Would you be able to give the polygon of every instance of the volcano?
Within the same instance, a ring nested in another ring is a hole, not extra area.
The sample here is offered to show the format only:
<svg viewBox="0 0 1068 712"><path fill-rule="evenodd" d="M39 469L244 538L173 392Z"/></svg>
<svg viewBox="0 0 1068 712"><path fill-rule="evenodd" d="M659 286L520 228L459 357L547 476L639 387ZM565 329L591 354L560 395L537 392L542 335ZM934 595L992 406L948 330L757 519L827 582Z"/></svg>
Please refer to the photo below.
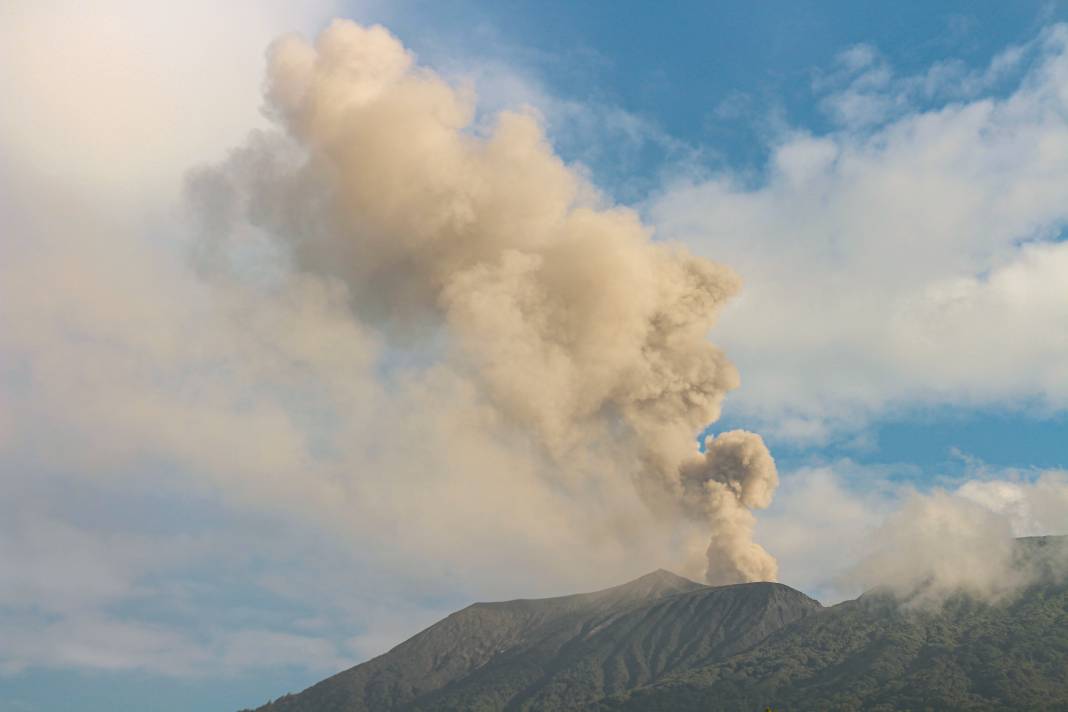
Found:
<svg viewBox="0 0 1068 712"><path fill-rule="evenodd" d="M671 711L704 710L937 710L1068 709L1068 585L1048 571L1014 595L993 604L962 594L950 596L936 607L915 607L881 590L828 608L795 589L774 582L712 587L660 570L620 586L596 592L554 598L475 604L451 615L383 655L259 708L259 712L349 712L407 710ZM1068 550L1068 538L1049 537L1018 540L1022 560Z"/></svg>

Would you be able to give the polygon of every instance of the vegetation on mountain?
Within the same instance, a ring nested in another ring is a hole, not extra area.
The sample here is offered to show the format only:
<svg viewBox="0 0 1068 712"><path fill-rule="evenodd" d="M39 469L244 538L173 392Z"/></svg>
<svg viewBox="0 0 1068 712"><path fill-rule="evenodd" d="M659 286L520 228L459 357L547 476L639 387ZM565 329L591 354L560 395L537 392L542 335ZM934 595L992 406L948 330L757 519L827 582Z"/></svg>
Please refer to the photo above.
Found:
<svg viewBox="0 0 1068 712"><path fill-rule="evenodd" d="M625 692L588 708L603 711L757 710L769 705L776 710L949 710L1068 709L1068 587L1045 584L1033 586L1013 600L994 604L956 595L936 609L911 609L883 594L872 594L836 606L787 628L750 650L702 667L670 674L652 684Z"/></svg>

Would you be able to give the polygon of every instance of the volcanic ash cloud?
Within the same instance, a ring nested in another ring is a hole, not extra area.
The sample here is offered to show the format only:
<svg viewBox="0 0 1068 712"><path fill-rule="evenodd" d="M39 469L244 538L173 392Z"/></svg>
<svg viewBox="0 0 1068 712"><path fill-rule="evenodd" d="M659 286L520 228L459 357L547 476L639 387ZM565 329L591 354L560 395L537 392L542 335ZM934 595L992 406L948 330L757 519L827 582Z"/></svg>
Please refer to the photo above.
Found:
<svg viewBox="0 0 1068 712"><path fill-rule="evenodd" d="M258 136L220 169L199 176L237 199L214 207L213 226L223 234L236 206L284 247L297 271L343 280L349 290L354 315L406 347L430 353L437 364L469 374L500 418L528 436L562 472L595 453L614 453L602 466L619 470L618 486L635 486L654 512L704 522L711 528L708 579L714 584L775 578L775 560L752 541L753 509L767 506L777 483L774 463L758 435L745 432L722 433L698 453L694 435L718 418L724 393L738 385L738 372L706 337L722 305L741 288L732 270L669 244L655 243L633 210L610 206L553 152L532 112L503 112L489 123L476 116L473 94L416 65L411 54L386 30L337 20L312 44L292 35L276 41L270 50L265 106L286 137Z"/></svg>

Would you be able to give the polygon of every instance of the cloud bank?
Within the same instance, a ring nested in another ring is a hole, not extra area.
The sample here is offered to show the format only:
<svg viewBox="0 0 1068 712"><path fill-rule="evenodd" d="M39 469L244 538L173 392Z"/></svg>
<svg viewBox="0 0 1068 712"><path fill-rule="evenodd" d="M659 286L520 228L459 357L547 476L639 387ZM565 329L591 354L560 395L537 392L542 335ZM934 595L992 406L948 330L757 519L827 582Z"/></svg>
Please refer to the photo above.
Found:
<svg viewBox="0 0 1068 712"><path fill-rule="evenodd" d="M1032 584L1064 580L1068 573L1068 539L1048 548L1019 543L1017 538L1068 534L1068 474L1061 470L1031 471L991 468L973 461L963 475L939 487L921 488L898 479L910 469L907 465L873 467L844 461L785 473L781 494L758 524L759 537L782 556L784 579L818 596L825 603L834 603L876 588L890 593L914 606L936 606L949 597L963 592L988 601L1003 601Z"/></svg>
<svg viewBox="0 0 1068 712"><path fill-rule="evenodd" d="M824 135L784 129L772 146L765 176L757 180L727 171L677 182L650 205L650 213L659 233L725 260L746 277L747 292L725 312L716 338L744 368L748 386L732 401L733 414L785 438L816 444L857 432L876 418L926 406L992 407L1023 406L1047 412L1068 407L1068 245L1063 238L1068 213L1068 26L1054 25L1029 44L1007 50L977 73L950 61L915 77L901 77L870 48L854 48L816 85L837 124Z"/></svg>

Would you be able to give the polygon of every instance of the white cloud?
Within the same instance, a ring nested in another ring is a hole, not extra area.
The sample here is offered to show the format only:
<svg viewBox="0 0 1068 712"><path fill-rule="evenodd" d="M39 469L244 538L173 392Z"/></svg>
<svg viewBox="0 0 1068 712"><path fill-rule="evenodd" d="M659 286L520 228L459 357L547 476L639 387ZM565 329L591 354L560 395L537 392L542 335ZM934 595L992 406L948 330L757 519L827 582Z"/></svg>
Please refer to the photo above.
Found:
<svg viewBox="0 0 1068 712"><path fill-rule="evenodd" d="M1068 534L1068 473L1061 471L1042 472L1033 482L1018 478L1008 480L988 479L967 481L955 490L956 495L1002 515L1007 518L1015 536L1036 536L1052 534L1061 535Z"/></svg>
<svg viewBox="0 0 1068 712"><path fill-rule="evenodd" d="M410 601L410 583L367 567L349 549L349 541L337 541L307 526L280 526L276 518L225 510L211 514L188 504L176 514L168 496L121 493L106 485L58 480L48 485L4 475L13 496L0 504L0 616L0 676L13 675L34 667L123 671L137 670L170 677L199 678L284 668L319 677L378 654L464 603L463 597L435 606ZM107 501L110 512L95 512L76 500ZM71 495L71 500L56 496L56 484ZM171 520L161 527L145 523Z"/></svg>
<svg viewBox="0 0 1068 712"><path fill-rule="evenodd" d="M0 677L14 675L34 667L68 669L146 672L167 677L198 678L240 674L253 670L297 668L322 676L350 667L363 659L356 648L328 637L316 637L275 630L243 629L221 631L206 639L197 639L185 629L142 621L129 617L84 614L53 619L22 618L10 621L0 616L0 629L4 633L5 649L0 656Z"/></svg>
<svg viewBox="0 0 1068 712"><path fill-rule="evenodd" d="M132 206L144 201L172 197L182 174L191 163L212 159L244 136L258 121L265 46L282 31L313 30L331 13L335 0L317 0L295 4L277 0L214 3L198 0L165 6L133 0L103 0L89 4L65 0L45 0L31 3L6 3L0 10L0 93L9 98L0 117L0 142L9 169L33 170L56 184L78 185L78 189Z"/></svg>
<svg viewBox="0 0 1068 712"><path fill-rule="evenodd" d="M804 468L784 474L777 499L758 524L757 537L779 558L783 581L821 599L826 604L853 597L874 586L889 586L901 594L912 594L917 587L928 586L922 600L936 600L946 593L962 589L986 596L1006 595L1030 580L1027 573L1014 571L1012 537L1068 534L1068 473L1058 470L1032 472L992 468L972 460L963 476L945 479L946 487L921 490L900 481L895 475L911 474L911 466L871 466L842 461L823 466Z"/></svg>
<svg viewBox="0 0 1068 712"><path fill-rule="evenodd" d="M1068 219L1068 25L1048 29L1033 46L1034 60L1012 93L920 110L905 96L907 110L871 128L844 128L820 137L799 132L786 136L772 151L767 182L752 189L730 173L673 185L649 208L661 238L681 240L737 268L746 284L742 298L728 309L715 334L742 371L743 388L732 397L731 407L786 437L817 442L861 426L872 417L921 404L1001 405L1030 401L1058 410L1068 405L1068 243L1054 240ZM872 82L874 95L896 101L901 95Z"/></svg>
<svg viewBox="0 0 1068 712"><path fill-rule="evenodd" d="M158 626L100 616L85 616L74 618L67 617L49 621L22 617L13 621L0 619L5 639L5 651L0 660L0 673L11 675L36 666L98 670L141 670L169 674L188 675L206 662L204 652L181 633Z"/></svg>
<svg viewBox="0 0 1068 712"><path fill-rule="evenodd" d="M866 44L853 45L837 55L835 64L830 71L817 72L813 84L815 90L825 94L820 106L837 125L852 130L869 128L914 111L918 106L941 101L973 99L1019 74L1028 59L1044 50L1043 43L1049 38L1039 38L1028 43L1008 47L993 57L985 67L975 68L960 60L948 59L935 62L919 74L908 76L898 75L888 60L873 46Z"/></svg>
<svg viewBox="0 0 1068 712"><path fill-rule="evenodd" d="M845 462L832 465L803 468L783 475L781 485L774 502L758 521L757 537L780 561L780 580L817 598L826 604L835 602L855 592L841 589L836 580L842 570L863 555L863 546L897 502L894 491L880 491L879 484L886 473L868 468L857 468ZM851 470L862 470L853 477L863 482L864 490L850 485L850 479L845 473Z"/></svg>
<svg viewBox="0 0 1068 712"><path fill-rule="evenodd" d="M263 308L268 295L230 292L230 299L198 282L186 268L182 225L166 210L178 200L183 174L196 162L217 158L258 123L265 47L280 32L318 27L332 3L187 3L165 9L152 4L108 0L88 7L74 2L6 3L0 10L0 90L11 100L0 118L3 193L0 202L0 478L5 494L0 511L0 670L10 674L34 666L145 670L176 675L227 673L262 665L287 664L329 672L353 656L336 635L303 636L283 619L255 620L256 626L219 625L212 638L202 622L222 612L212 593L227 585L257 597L253 561L271 561L295 574L283 541L224 527L202 532L204 512L196 512L175 532L157 532L156 519L170 515L160 501L228 492L223 501L254 511L268 503L342 501L327 477L294 478L314 446L311 423L333 407L368 397L366 372L376 345L352 325L339 292L316 282L275 293L275 307ZM271 643L271 659L249 653L257 641ZM367 623L349 615L344 637ZM362 409L349 408L354 428ZM246 579L228 582L221 570Z"/></svg>

